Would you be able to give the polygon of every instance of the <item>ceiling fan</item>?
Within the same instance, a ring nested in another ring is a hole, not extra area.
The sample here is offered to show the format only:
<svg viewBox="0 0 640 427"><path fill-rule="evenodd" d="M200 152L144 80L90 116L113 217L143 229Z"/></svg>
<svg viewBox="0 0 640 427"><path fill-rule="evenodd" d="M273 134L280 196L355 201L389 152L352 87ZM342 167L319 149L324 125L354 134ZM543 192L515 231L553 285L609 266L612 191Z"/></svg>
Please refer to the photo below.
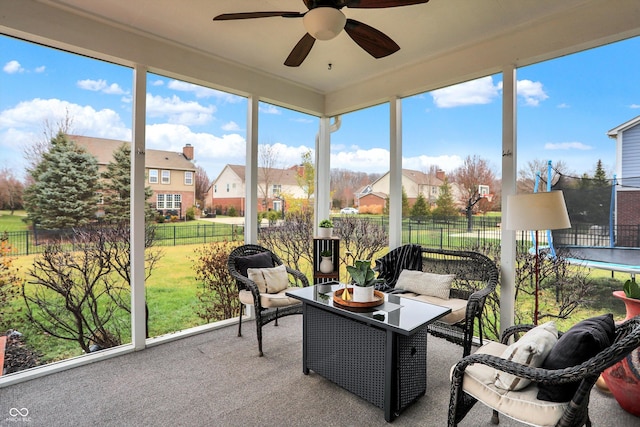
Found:
<svg viewBox="0 0 640 427"><path fill-rule="evenodd" d="M352 8L387 8L426 3L430 0L302 0L309 10L305 13L293 11L273 11L234 13L222 14L215 17L213 21L262 18L269 17L302 18L307 33L300 39L284 62L285 66L297 67L305 60L316 40L329 40L337 36L344 29L349 36L363 49L375 58L381 58L389 55L401 49L392 39L380 31L359 21L347 18L340 9L345 7Z"/></svg>

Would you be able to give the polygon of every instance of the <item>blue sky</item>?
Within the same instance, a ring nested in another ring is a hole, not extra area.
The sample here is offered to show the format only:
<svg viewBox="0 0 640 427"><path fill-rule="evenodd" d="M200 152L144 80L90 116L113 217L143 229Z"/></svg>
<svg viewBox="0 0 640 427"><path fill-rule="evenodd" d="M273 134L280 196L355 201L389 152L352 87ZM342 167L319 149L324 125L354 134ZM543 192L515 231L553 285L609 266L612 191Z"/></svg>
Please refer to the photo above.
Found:
<svg viewBox="0 0 640 427"><path fill-rule="evenodd" d="M612 173L615 165L615 143L605 135L608 130L640 114L640 37L518 69L518 119L519 167L534 159L562 161L576 174L592 173L598 159L602 160L607 171ZM91 59L0 35L0 167L10 167L20 176L25 164L22 154L24 146L42 138L46 122L56 124L67 114L73 121L72 132L83 135L124 140L131 139L132 69ZM403 100L403 163L406 168L426 171L431 164L450 172L469 154L486 158L500 176L502 76L498 74ZM149 74L147 93L147 147L180 152L185 142L195 146L196 162L205 168L210 178L215 178L226 163L243 164L245 151L246 99L155 74ZM382 173L388 170L389 106L384 104L342 116L342 127L332 135L332 167ZM260 143L275 146L279 166L286 167L299 162L303 153L313 148L318 127L318 118L262 103L260 110Z"/></svg>

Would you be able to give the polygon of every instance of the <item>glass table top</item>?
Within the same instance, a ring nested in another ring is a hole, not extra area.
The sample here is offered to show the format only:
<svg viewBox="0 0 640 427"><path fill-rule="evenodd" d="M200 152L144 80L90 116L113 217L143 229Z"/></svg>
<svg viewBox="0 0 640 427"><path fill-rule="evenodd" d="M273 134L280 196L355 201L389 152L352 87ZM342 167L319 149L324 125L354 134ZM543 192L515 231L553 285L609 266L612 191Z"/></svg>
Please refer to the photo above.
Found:
<svg viewBox="0 0 640 427"><path fill-rule="evenodd" d="M404 334L411 333L451 312L449 308L414 300L391 294L384 294L384 302L378 306L366 308L353 308L334 303L333 293L340 289L344 289L344 284L321 284L288 291L287 295L313 305L336 311L343 315L375 325L396 330Z"/></svg>

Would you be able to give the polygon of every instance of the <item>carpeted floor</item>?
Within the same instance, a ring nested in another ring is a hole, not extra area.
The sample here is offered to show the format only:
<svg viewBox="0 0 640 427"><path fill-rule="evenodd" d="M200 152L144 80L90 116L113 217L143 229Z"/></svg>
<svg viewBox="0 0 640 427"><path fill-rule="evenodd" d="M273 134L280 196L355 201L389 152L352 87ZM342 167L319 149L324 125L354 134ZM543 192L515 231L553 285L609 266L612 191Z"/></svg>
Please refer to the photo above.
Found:
<svg viewBox="0 0 640 427"><path fill-rule="evenodd" d="M290 316L280 320L280 326L267 325L263 332L265 357L258 358L254 324L247 322L242 339L236 336L237 329L233 326L187 338L0 389L0 426L9 426L274 426L386 426L383 411L315 374L303 375L301 367L301 316ZM461 348L446 341L428 336L428 361L427 394L403 412L392 424L398 426L446 426L449 392L448 372L450 367L461 355ZM590 407L594 427L639 427L640 420L623 411L613 399L594 390ZM479 404L466 417L461 426L490 426L491 411ZM509 427L522 425L503 417L500 425ZM29 410L25 419L13 409Z"/></svg>

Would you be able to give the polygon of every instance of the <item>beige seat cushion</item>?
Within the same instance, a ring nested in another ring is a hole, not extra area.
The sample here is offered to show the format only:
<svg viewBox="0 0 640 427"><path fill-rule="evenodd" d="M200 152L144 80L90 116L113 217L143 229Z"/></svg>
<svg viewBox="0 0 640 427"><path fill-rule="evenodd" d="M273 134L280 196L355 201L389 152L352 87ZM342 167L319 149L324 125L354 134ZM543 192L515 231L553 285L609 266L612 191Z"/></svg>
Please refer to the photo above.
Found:
<svg viewBox="0 0 640 427"><path fill-rule="evenodd" d="M533 383L518 391L510 391L495 387L495 369L481 364L475 364L467 367L463 381L463 388L465 392L492 408L505 415L534 426L554 426L560 418L569 402L560 403L537 400L538 386ZM489 354L500 357L506 349L506 345L494 342L489 342L480 348L476 353Z"/></svg>
<svg viewBox="0 0 640 427"><path fill-rule="evenodd" d="M270 308L285 307L296 304L301 304L300 300L288 297L286 294L287 291L297 289L301 289L296 287L290 287L277 293L260 293L260 303L263 308ZM251 291L245 290L239 291L239 298L241 302L246 305L253 305L254 303Z"/></svg>
<svg viewBox="0 0 640 427"><path fill-rule="evenodd" d="M431 296L424 295L420 295L413 293L401 293L403 294L398 294L399 296L433 304L450 308L452 312L438 320L448 324L453 324L457 323L465 318L467 305L468 301L463 299L449 298L451 299L443 299Z"/></svg>

